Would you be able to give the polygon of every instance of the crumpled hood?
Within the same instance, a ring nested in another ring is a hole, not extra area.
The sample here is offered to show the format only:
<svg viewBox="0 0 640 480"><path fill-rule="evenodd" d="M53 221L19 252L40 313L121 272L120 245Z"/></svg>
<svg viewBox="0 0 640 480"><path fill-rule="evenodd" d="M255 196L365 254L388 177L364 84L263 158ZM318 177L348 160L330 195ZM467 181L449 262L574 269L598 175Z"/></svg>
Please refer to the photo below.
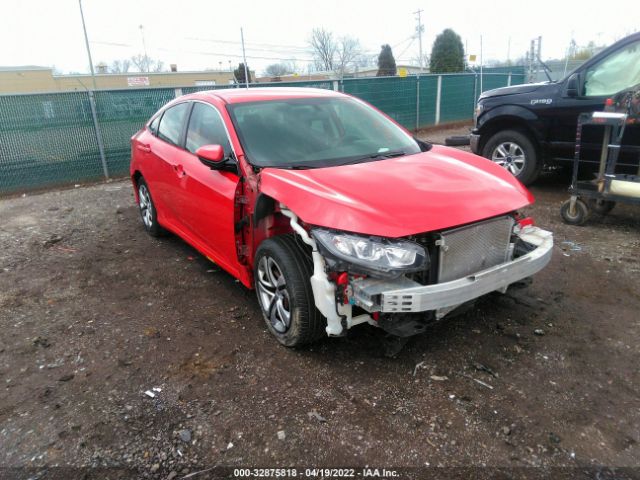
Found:
<svg viewBox="0 0 640 480"><path fill-rule="evenodd" d="M484 158L449 147L435 146L429 151L409 156L352 165L305 170L292 170L265 168L260 172L260 192L284 204L306 223L346 231L388 237L400 237L424 232L440 230L481 220L516 210L534 202L531 193L503 168Z"/></svg>
<svg viewBox="0 0 640 480"><path fill-rule="evenodd" d="M482 93L478 100L488 98L508 95L523 94L530 93L550 85L548 82L543 82L541 83L535 83L511 86L507 87L503 87L486 91Z"/></svg>

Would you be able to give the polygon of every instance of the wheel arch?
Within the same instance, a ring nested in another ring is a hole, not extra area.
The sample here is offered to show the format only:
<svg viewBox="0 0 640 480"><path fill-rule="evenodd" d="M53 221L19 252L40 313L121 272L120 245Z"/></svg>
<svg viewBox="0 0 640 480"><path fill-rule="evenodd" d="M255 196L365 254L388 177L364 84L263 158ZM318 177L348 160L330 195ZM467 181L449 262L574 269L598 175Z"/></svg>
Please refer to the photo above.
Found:
<svg viewBox="0 0 640 480"><path fill-rule="evenodd" d="M139 170L135 170L131 175L131 178L133 185L134 194L136 202L140 201L139 200L138 195L138 185L140 178L144 178L142 174Z"/></svg>
<svg viewBox="0 0 640 480"><path fill-rule="evenodd" d="M481 153L486 144L493 135L502 130L518 130L527 135L531 140L540 155L542 152L542 147L544 143L544 128L537 114L528 109L518 105L504 105L489 109L484 115L479 118L477 128L480 134L479 150Z"/></svg>
<svg viewBox="0 0 640 480"><path fill-rule="evenodd" d="M480 141L478 151L482 152L489 141L495 134L501 131L512 130L516 130L526 135L531 141L536 149L538 155L542 155L542 143L534 128L532 128L528 121L519 116L511 115L497 116L487 121L482 127Z"/></svg>
<svg viewBox="0 0 640 480"><path fill-rule="evenodd" d="M253 247L252 258L255 259L255 255L260 245L266 240L275 237L292 233L293 231L289 219L280 212L280 202L271 196L262 192L258 194L252 213L252 225Z"/></svg>

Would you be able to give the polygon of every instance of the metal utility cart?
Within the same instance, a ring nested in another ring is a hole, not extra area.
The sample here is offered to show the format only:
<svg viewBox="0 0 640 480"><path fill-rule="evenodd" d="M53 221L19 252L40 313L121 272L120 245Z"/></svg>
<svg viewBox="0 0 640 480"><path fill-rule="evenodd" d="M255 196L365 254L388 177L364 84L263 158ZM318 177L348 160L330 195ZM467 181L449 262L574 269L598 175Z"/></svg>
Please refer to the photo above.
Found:
<svg viewBox="0 0 640 480"><path fill-rule="evenodd" d="M573 167L572 181L569 191L571 198L563 203L560 210L561 216L566 223L574 225L582 225L588 220L593 211L605 215L613 209L616 203L640 204L640 167L636 175L616 173L616 165L619 157L621 141L626 126L633 123L640 123L640 117L622 113L605 111L603 112L581 113L578 120L575 151ZM578 181L578 175L580 160L582 130L585 125L595 125L604 127L604 135L598 174L595 180L585 181Z"/></svg>

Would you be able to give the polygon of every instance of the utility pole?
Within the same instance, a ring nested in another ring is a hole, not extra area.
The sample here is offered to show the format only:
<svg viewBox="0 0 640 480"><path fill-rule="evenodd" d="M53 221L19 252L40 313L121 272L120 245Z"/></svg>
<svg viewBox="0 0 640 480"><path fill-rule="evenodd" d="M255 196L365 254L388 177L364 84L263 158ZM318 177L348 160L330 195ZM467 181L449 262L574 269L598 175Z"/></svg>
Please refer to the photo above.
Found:
<svg viewBox="0 0 640 480"><path fill-rule="evenodd" d="M241 26L241 39L242 45L243 59L244 65L245 81L245 85L248 90L249 87L248 69L247 64L245 50L244 37L243 33L243 29Z"/></svg>
<svg viewBox="0 0 640 480"><path fill-rule="evenodd" d="M533 83L534 81L534 72L535 50L535 41L533 38L530 43L530 48L528 56L528 72L529 80L528 78L529 83Z"/></svg>
<svg viewBox="0 0 640 480"><path fill-rule="evenodd" d="M147 72L149 72L150 68L150 61L147 52L145 37L144 32L144 26L141 24L139 27L141 34L142 41L144 54L144 64Z"/></svg>
<svg viewBox="0 0 640 480"><path fill-rule="evenodd" d="M566 55L564 70L563 77L566 76L568 67L569 59L574 55L575 51L576 43L574 39L572 38L568 49Z"/></svg>
<svg viewBox="0 0 640 480"><path fill-rule="evenodd" d="M539 36L537 40L536 64L536 81L538 78L538 73L540 69L541 55L541 48L542 36Z"/></svg>
<svg viewBox="0 0 640 480"><path fill-rule="evenodd" d="M483 91L483 38L481 34L480 36L480 95L482 95Z"/></svg>
<svg viewBox="0 0 640 480"><path fill-rule="evenodd" d="M87 52L94 90L98 89L97 88L94 69L90 48L83 11L82 4L82 0L79 0L79 4L82 23L83 29L86 48Z"/></svg>
<svg viewBox="0 0 640 480"><path fill-rule="evenodd" d="M89 90L88 92L89 100L96 137L98 147L105 179L109 180L109 175L105 152L100 128L97 116L97 111L94 93L97 89L94 69L86 27L82 5L82 0L78 0L80 11L85 41L88 57L93 86L93 91Z"/></svg>
<svg viewBox="0 0 640 480"><path fill-rule="evenodd" d="M507 65L510 66L510 59L511 41L511 36L509 36L508 39L507 60Z"/></svg>
<svg viewBox="0 0 640 480"><path fill-rule="evenodd" d="M421 20L421 14L424 10L420 9L413 13L417 16L417 24L416 31L418 36L419 42L419 60L420 72L423 73L423 55L422 38L422 34L424 30Z"/></svg>

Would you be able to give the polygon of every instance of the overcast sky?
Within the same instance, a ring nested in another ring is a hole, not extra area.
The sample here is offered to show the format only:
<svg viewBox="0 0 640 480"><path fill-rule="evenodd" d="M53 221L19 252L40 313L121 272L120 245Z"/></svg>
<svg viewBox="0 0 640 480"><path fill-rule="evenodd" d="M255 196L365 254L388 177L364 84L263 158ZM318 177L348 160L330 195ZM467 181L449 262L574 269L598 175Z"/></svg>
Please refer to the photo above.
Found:
<svg viewBox="0 0 640 480"><path fill-rule="evenodd" d="M422 9L425 28L423 47L428 54L436 34L447 28L453 28L467 44L468 53L480 55L480 38L482 34L484 59L515 59L524 55L531 39L540 35L543 39L542 52L545 59L563 57L572 36L580 46L592 40L599 44L607 44L639 29L637 1L627 0L604 2L541 0L526 2L507 0L481 2L464 0L429 2L417 0L370 1L324 0L319 1L293 0L233 1L227 0L82 0L94 63L123 59L143 52L142 31L148 54L168 64L175 63L181 71L224 67L240 62L240 27L244 27L248 64L259 71L270 63L295 58L303 69L310 58L307 45L310 32L314 27L323 27L341 35L348 35L358 38L366 51L376 54L383 43L391 44L398 63L405 63L418 56L418 42L409 40L416 28L415 10ZM88 72L88 65L77 0L0 0L0 66L25 65L54 66L62 72Z"/></svg>

